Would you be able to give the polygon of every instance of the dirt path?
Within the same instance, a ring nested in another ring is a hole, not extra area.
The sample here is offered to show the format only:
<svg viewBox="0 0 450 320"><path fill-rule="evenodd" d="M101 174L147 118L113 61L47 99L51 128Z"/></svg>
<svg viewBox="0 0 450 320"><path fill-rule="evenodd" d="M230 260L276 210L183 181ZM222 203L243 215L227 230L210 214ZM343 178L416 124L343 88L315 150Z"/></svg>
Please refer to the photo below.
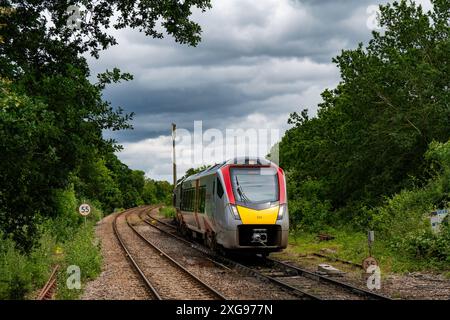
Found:
<svg viewBox="0 0 450 320"><path fill-rule="evenodd" d="M101 250L103 258L102 272L98 278L87 283L82 299L85 300L139 300L148 299L149 295L127 259L114 234L112 224L116 214L111 214L97 223L96 230L96 235L101 243Z"/></svg>

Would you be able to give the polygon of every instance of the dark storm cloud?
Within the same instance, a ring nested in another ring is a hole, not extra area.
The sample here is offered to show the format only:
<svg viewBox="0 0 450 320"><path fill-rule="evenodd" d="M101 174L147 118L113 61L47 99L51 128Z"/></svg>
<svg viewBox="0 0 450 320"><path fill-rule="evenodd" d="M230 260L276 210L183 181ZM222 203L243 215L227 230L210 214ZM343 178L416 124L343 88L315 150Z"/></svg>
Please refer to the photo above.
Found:
<svg viewBox="0 0 450 320"><path fill-rule="evenodd" d="M132 111L136 114L135 118L132 122L134 129L121 132L115 132L107 135L121 141L133 141L170 134L169 130L171 122L176 122L181 128L192 129L194 120L203 120L207 122L207 128L218 125L217 121L208 121L209 118L222 118L225 116L235 116L239 115L239 111L233 110L231 107L240 103L245 97L235 90L218 87L205 87L195 88L191 90L149 90L144 87L135 86L132 82L107 91L106 94L109 100L113 101L121 106L133 105Z"/></svg>
<svg viewBox="0 0 450 320"><path fill-rule="evenodd" d="M134 131L111 132L105 134L129 147L121 157L130 165L144 170L154 175L162 175L157 169L161 164L148 159L145 165L138 158L136 150L155 150L168 141L171 122L176 122L179 127L191 129L195 120L202 120L204 129L211 128L223 129L234 125L279 128L284 131L289 113L309 106L311 114L315 114L317 104L320 100L320 93L326 88L333 87L339 82L339 72L330 60L344 49L355 48L359 42L367 42L371 34L366 24L371 17L367 10L368 6L377 4L378 0L212 0L212 10L202 13L195 11L193 17L203 28L202 41L196 48L179 45L169 38L159 40L147 38L136 30L122 30L113 32L120 44L103 52L99 60L89 60L93 74L117 67L134 75L135 79L128 83L112 86L105 91L104 97L115 106L122 106L126 112L135 112ZM166 149L164 155L170 156ZM147 142L147 149L142 146Z"/></svg>
<svg viewBox="0 0 450 320"><path fill-rule="evenodd" d="M333 85L336 79L334 66L323 64L319 64L307 59L298 59L280 60L272 58L260 58L258 59L249 59L246 64L225 65L217 65L209 67L200 66L153 68L139 71L134 81L109 88L105 93L106 98L121 106L131 105L136 114L133 131L121 132L111 136L120 141L133 141L165 134L172 121L184 128L191 129L194 120L203 120L205 129L213 127L223 129L237 118L241 118L253 113L271 114L286 110L293 110L301 104L305 106L314 105L314 98L318 96L318 92L300 99L298 96L320 86L319 92L325 86Z"/></svg>

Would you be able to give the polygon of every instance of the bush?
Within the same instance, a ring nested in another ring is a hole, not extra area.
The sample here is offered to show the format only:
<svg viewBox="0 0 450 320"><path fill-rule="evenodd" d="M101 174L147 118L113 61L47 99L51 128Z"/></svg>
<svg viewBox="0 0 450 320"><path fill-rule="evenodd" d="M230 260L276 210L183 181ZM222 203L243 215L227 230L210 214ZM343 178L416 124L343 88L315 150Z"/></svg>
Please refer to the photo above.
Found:
<svg viewBox="0 0 450 320"><path fill-rule="evenodd" d="M426 214L431 212L433 208L432 202L430 200L433 196L434 190L418 189L413 190L405 190L387 200L385 205L372 211L372 227L380 233L383 237L387 239L398 236L403 237L407 234L411 233L415 233L421 230L429 229L430 224Z"/></svg>
<svg viewBox="0 0 450 320"><path fill-rule="evenodd" d="M431 259L437 262L444 261L450 262L450 243L448 237L441 235L437 235L432 233L428 231L422 231L415 235L410 235L406 237L403 245L406 249L409 254L419 259Z"/></svg>
<svg viewBox="0 0 450 320"><path fill-rule="evenodd" d="M289 195L293 198L289 200L289 208L290 224L294 230L302 229L310 231L318 231L324 227L325 223L330 215L331 206L329 201L324 201L320 199L320 195L322 187L321 182L314 180L307 180L302 182L297 186L290 185L293 192Z"/></svg>
<svg viewBox="0 0 450 320"><path fill-rule="evenodd" d="M27 254L17 249L17 243L10 238L0 234L0 299L15 299L36 298L30 294L42 288L47 280L54 265L59 264L60 268L58 279L58 290L57 297L66 299L77 298L80 292L79 290L69 290L66 285L67 276L66 271L68 266L73 265L79 266L81 270L81 278L82 282L93 278L100 273L101 265L101 257L99 245L95 243L94 232L94 225L103 215L102 211L98 209L98 202L85 200L91 205L91 213L84 225L84 219L78 212L78 207L81 202L77 200L72 185L67 190L53 190L53 198L57 214L56 218L38 218L41 224L37 226L39 237L37 243ZM56 249L63 252L57 255ZM34 215L39 216L39 212Z"/></svg>
<svg viewBox="0 0 450 320"><path fill-rule="evenodd" d="M388 242L392 250L399 255L405 254L418 262L433 265L450 262L450 229L447 224L442 225L441 232L436 235L431 231L429 213L435 209L447 207L450 194L449 182L450 178L450 142L444 143L432 142L425 156L430 164L429 170L433 176L423 187L410 190L404 190L387 200L384 206L373 209L370 213L372 217L372 227L379 232L381 238Z"/></svg>
<svg viewBox="0 0 450 320"><path fill-rule="evenodd" d="M169 206L167 207L161 207L159 210L159 211L164 217L169 218L174 218L176 215L176 211L174 207Z"/></svg>
<svg viewBox="0 0 450 320"><path fill-rule="evenodd" d="M9 238L4 238L1 234L0 247L0 300L7 299L25 299L30 292L34 289L43 286L49 275L49 268L52 258L52 250L54 246L54 239L48 234L44 234L40 239L39 244L31 253L27 255L19 251L16 247L16 243Z"/></svg>
<svg viewBox="0 0 450 320"><path fill-rule="evenodd" d="M81 273L81 282L84 283L88 280L96 277L100 273L101 269L102 257L100 251L100 246L95 241L93 223L89 222L86 226L81 226L74 235L72 239L66 242L62 247L64 258L61 270L58 277L58 291L57 298L62 299L76 299L81 292L78 290L68 288L66 284L67 278L68 276L66 272L67 268L72 265L79 266Z"/></svg>
<svg viewBox="0 0 450 320"><path fill-rule="evenodd" d="M15 247L15 243L9 239L1 240L0 249L2 257L0 263L0 299L23 299L25 295L31 288L32 275L28 268L28 262L25 256L20 253Z"/></svg>

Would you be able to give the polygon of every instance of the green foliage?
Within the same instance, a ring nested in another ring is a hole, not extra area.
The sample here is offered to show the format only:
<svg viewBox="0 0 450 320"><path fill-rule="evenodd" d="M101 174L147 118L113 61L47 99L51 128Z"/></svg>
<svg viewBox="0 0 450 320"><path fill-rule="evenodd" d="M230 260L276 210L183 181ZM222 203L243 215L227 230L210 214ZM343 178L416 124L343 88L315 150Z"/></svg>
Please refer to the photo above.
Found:
<svg viewBox="0 0 450 320"><path fill-rule="evenodd" d="M1 273L0 274L0 299L23 299L25 295L31 288L32 274L27 270L29 264L27 260L15 247L15 243L9 239L5 239L0 242L1 247L0 248L1 255L0 266Z"/></svg>
<svg viewBox="0 0 450 320"><path fill-rule="evenodd" d="M13 56L20 62L33 59L37 62L57 62L45 67L50 69L58 67L57 63L71 58L74 54L78 55L88 52L98 59L99 51L117 43L110 33L111 28L120 29L129 27L139 29L149 36L155 38L162 38L164 31L178 42L195 46L200 40L201 29L199 25L190 19L193 7L204 11L210 8L210 0L190 0L182 2L169 0L157 1L145 1L139 0L129 1L109 0L93 1L76 0L68 2L64 1L56 2L52 0L38 1L30 1L7 0L0 3L5 8L14 7L15 9L11 14L3 16L0 22L6 24L3 31L3 43L5 47L1 53L6 52ZM88 15L89 19L83 19L80 28L71 29L66 27L69 16L68 4L80 7L84 16ZM26 46L30 48L30 52L19 49ZM158 27L161 22L162 29ZM62 49L61 44L66 44Z"/></svg>
<svg viewBox="0 0 450 320"><path fill-rule="evenodd" d="M16 244L12 239L2 236L0 242L0 299L25 299L31 290L39 286L43 286L49 275L48 268L52 259L51 253L54 246L54 239L47 233L42 235L35 249L29 255L25 255L16 248Z"/></svg>
<svg viewBox="0 0 450 320"><path fill-rule="evenodd" d="M159 211L164 217L169 218L174 218L176 215L176 211L174 207L168 206L163 206L165 207L160 207Z"/></svg>
<svg viewBox="0 0 450 320"><path fill-rule="evenodd" d="M55 129L53 128L54 114L46 109L46 105L40 101L34 100L24 94L20 94L13 89L10 82L0 78L0 137L1 159L0 178L3 182L0 186L0 229L6 234L11 234L14 240L19 243L20 247L24 250L32 246L32 240L37 231L35 224L36 222L35 211L40 210L44 211L51 215L56 214L50 202L51 193L46 186L56 183L57 177L45 174L45 170L59 162L49 141L55 136Z"/></svg>
<svg viewBox="0 0 450 320"><path fill-rule="evenodd" d="M450 200L450 134L450 93L448 89L450 70L450 1L432 0L433 10L428 12L411 2L403 0L380 6L382 31L374 33L367 46L359 45L355 50L345 50L333 60L341 71L341 81L336 88L322 92L323 103L319 104L317 117L310 118L307 110L291 114L289 122L295 126L287 131L279 145L280 163L287 173L289 204L292 226L297 236L298 231L315 232L332 228L336 234L344 230L351 235L364 235L369 228L377 231L379 255L397 270L424 267L442 266L449 262L449 234L447 229L436 235L431 232L428 214L434 209L447 208ZM358 251L358 245L347 236L343 236L351 250Z"/></svg>
<svg viewBox="0 0 450 320"><path fill-rule="evenodd" d="M191 8L196 7L204 11L210 7L209 0L191 0L180 3L172 1L135 1L127 2L103 0L99 2L71 1L70 5L77 5L89 12L89 19L84 19L81 28L66 28L69 15L66 1L1 1L0 24L0 129L2 156L0 170L0 179L5 182L0 185L0 231L12 236L18 247L25 252L31 249L39 237L37 233L38 217L57 217L58 211L54 189L66 189L72 182L77 197L99 200L104 211L110 212L119 207L130 207L143 204L142 194L144 185L143 172L131 170L120 162L112 153L120 149L113 140L103 140L102 131L107 130L118 130L132 128L128 123L133 114L124 114L121 108L112 108L110 103L102 100L102 90L109 84L131 80L133 76L114 68L97 75L98 83L90 83L90 71L84 54L88 52L98 58L99 51L116 43L114 37L108 34L111 27L118 29L129 27L139 28L149 36L159 38L163 36L155 22L161 22L164 30L178 42L195 46L200 40L201 28L190 19ZM110 20L114 14L117 19L114 23Z"/></svg>
<svg viewBox="0 0 450 320"><path fill-rule="evenodd" d="M376 208L371 211L372 216L372 227L380 232L384 238L389 238L396 235L401 236L405 235L409 232L414 232L430 226L427 220L427 215L433 208L432 200L433 196L436 196L432 190L420 189L418 188L413 190L405 190L387 200L385 205Z"/></svg>
<svg viewBox="0 0 450 320"><path fill-rule="evenodd" d="M387 200L385 204L371 211L373 218L373 227L380 232L380 236L388 242L393 250L397 252L403 252L415 259L438 263L450 261L450 229L447 222L443 224L440 233L434 235L430 229L429 215L432 210L442 208L448 208L448 203L450 196L450 141L445 143L432 142L425 156L429 161L430 166L429 170L433 175L425 186L409 190L405 190Z"/></svg>
<svg viewBox="0 0 450 320"><path fill-rule="evenodd" d="M394 244L396 248L404 249L408 254L417 259L425 260L429 261L450 263L450 229L445 228L441 234L434 234L427 230L423 230L416 234L411 234L404 238L399 239L399 243Z"/></svg>
<svg viewBox="0 0 450 320"><path fill-rule="evenodd" d="M449 33L450 3L446 1L433 1L434 12L424 13L421 8L406 1L401 1L381 6L381 23L387 31L373 33L373 38L366 47L360 46L354 50L346 50L334 60L341 72L341 81L337 88L323 92L323 101L319 106L317 117L309 118L306 111L292 114L289 123L296 125L286 133L280 144L280 154L281 166L291 172L291 178L300 184L315 181L321 185L319 201L330 204L336 220L354 222L366 229L371 221L365 216L366 210L382 204L384 199L427 178L429 173L424 168L424 155L431 140L443 142L450 138L450 111L449 70L450 44ZM298 193L289 190L290 199L295 199ZM315 202L315 198L305 200Z"/></svg>
<svg viewBox="0 0 450 320"><path fill-rule="evenodd" d="M38 226L40 237L34 246L26 254L17 249L16 243L10 238L1 235L0 240L0 299L16 299L35 298L29 295L44 285L50 274L53 265L60 264L60 270L58 280L58 297L65 299L76 298L81 291L69 290L66 286L67 275L65 271L70 264L80 266L83 283L99 274L101 267L101 258L100 249L94 238L94 225L102 215L101 211L96 208L91 201L85 201L91 204L91 213L85 225L83 219L77 212L79 201L75 198L73 188L66 190L55 190L56 210L63 210L56 218L47 218ZM56 248L63 252L60 254L55 254Z"/></svg>
<svg viewBox="0 0 450 320"><path fill-rule="evenodd" d="M322 229L328 218L330 207L331 207L329 201L324 201L320 199L320 195L322 186L319 180L311 180L305 181L298 185L295 180L290 178L290 172L287 172L288 189L296 195L289 202L289 212L291 228L312 231L318 231Z"/></svg>
<svg viewBox="0 0 450 320"><path fill-rule="evenodd" d="M64 260L61 266L63 271L59 273L58 282L61 284L58 291L57 298L62 299L77 299L81 291L68 289L66 285L67 275L64 271L71 265L75 265L79 267L81 272L81 281L84 285L88 280L93 279L100 273L101 269L102 257L100 252L100 248L94 237L93 224L91 221L88 225L78 228L71 239L62 246L64 256Z"/></svg>
<svg viewBox="0 0 450 320"><path fill-rule="evenodd" d="M148 186L142 171L132 170L118 160L114 153L121 148L112 140L105 140L102 135L104 130L130 129L129 121L134 114L124 114L120 107L114 108L102 98L102 90L109 84L132 80L132 75L113 68L97 75L98 83L90 83L91 76L85 54L89 53L98 59L99 51L117 43L109 33L111 27L118 29L129 27L138 28L148 36L160 38L164 35L156 23L161 23L164 30L178 42L195 46L200 40L201 27L190 19L192 7L196 7L203 11L210 7L210 0L166 1L70 1L70 5L85 7L90 19L84 19L80 28L66 28L69 15L67 1L0 1L0 134L0 181L0 298L24 298L26 293L42 284L49 271L51 263L62 262L52 258L52 247L57 244L65 249L63 265L76 264L82 268L83 279L91 278L98 273L100 266L98 247L93 244L93 223L103 216L103 211L109 213L118 208L128 208L155 201L170 203L171 186L167 183L152 182L154 189ZM92 209L86 224L76 210L81 202L88 202ZM71 298L76 295L61 289L60 297Z"/></svg>
<svg viewBox="0 0 450 320"><path fill-rule="evenodd" d="M173 188L172 184L171 184L166 181L157 181L150 179L146 179L142 196L144 203L149 204L159 204L172 205L172 198Z"/></svg>
<svg viewBox="0 0 450 320"><path fill-rule="evenodd" d="M430 168L427 170L433 174L425 185L402 191L386 200L383 204L375 208L362 210L360 217L366 217L370 229L375 230L376 236L374 255L382 264L386 270L399 271L408 271L424 269L431 269L448 270L450 259L450 229L448 219L444 222L439 233L432 233L429 217L431 211L441 208L448 208L450 172L450 141L446 143L432 142L426 154ZM289 205L290 213L294 219L301 217L300 231L294 229L293 235L299 250L303 250L307 252L317 251L323 248L334 249L338 251L337 257L349 260L358 261L364 258L367 253L366 237L365 233L356 231L355 224L330 228L330 218L334 218L333 214L328 214L328 218L324 219L316 212L320 209L304 206L300 212L296 212L296 204L310 201L292 200ZM336 240L319 243L315 237L317 231L325 231L336 236ZM312 195L320 195L320 188L312 188ZM311 194L303 192L301 196L310 199L315 199ZM317 222L307 218L315 214L319 217Z"/></svg>

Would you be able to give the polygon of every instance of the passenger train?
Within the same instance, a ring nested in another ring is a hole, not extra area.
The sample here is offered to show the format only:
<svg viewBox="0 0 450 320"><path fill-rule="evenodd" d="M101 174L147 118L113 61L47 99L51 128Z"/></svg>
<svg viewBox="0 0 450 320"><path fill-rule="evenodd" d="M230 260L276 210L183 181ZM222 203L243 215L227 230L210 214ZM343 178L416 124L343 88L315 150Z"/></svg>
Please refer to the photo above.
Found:
<svg viewBox="0 0 450 320"><path fill-rule="evenodd" d="M236 158L213 166L197 174L188 177L177 184L174 193L174 205L177 211L176 218L180 232L184 235L202 239L206 245L215 250L226 250L264 254L283 249L287 247L289 224L285 176L283 170L272 162L262 158Z"/></svg>

